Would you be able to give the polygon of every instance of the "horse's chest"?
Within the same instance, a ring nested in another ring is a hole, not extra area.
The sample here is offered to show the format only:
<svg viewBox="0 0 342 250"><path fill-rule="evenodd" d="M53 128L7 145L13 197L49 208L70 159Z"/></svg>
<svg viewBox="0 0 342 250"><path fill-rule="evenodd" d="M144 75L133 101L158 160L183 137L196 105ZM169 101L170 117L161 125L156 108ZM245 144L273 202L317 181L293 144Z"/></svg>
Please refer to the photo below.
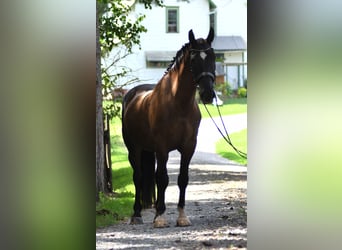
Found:
<svg viewBox="0 0 342 250"><path fill-rule="evenodd" d="M181 143L185 140L194 139L197 135L198 127L197 122L190 121L186 119L176 119L173 121L167 121L164 123L160 123L158 126L156 123L152 131L153 134L157 144L162 142L164 141L175 145Z"/></svg>

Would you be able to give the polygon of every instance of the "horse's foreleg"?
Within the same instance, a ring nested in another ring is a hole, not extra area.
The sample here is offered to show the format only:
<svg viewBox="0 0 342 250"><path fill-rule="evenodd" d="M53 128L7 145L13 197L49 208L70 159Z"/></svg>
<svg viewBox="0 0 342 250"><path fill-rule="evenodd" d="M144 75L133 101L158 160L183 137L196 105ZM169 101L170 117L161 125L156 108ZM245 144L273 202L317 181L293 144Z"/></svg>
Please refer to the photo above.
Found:
<svg viewBox="0 0 342 250"><path fill-rule="evenodd" d="M177 226L190 226L191 224L190 220L188 218L185 213L184 209L185 203L185 198L186 186L187 188L189 178L188 175L189 164L192 156L192 154L186 154L182 153L181 160L180 172L178 178L178 185L180 192L178 206L179 216L177 220Z"/></svg>
<svg viewBox="0 0 342 250"><path fill-rule="evenodd" d="M157 158L157 167L156 176L157 192L156 211L156 215L154 221L154 227L167 227L168 223L166 219L163 215L166 209L165 202L165 191L168 185L169 181L166 165L168 159L168 155L166 154L162 154L158 153L156 154Z"/></svg>
<svg viewBox="0 0 342 250"><path fill-rule="evenodd" d="M132 215L130 224L143 224L143 221L141 215L142 206L141 203L141 191L142 179L141 168L138 156L139 154L134 153L134 154L130 152L129 155L129 160L133 169L133 179L135 187L135 195L134 210L134 214Z"/></svg>

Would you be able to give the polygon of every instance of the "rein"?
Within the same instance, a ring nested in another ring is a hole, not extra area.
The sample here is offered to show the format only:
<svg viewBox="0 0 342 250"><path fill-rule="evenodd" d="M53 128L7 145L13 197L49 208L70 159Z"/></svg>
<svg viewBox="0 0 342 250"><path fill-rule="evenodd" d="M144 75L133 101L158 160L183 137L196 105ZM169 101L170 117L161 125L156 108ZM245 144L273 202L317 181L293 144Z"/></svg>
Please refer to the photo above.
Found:
<svg viewBox="0 0 342 250"><path fill-rule="evenodd" d="M226 134L225 136L219 127L214 120L207 107L203 102L205 108L211 119L220 133L221 135L224 139L235 151L240 157L247 159L247 154L241 151L234 146L230 138L224 123L223 120L219 107L217 104L217 100L216 93L214 97L215 99L216 105L219 115L222 124ZM192 66L190 70L193 74L193 76L195 84L198 84L198 82L202 77L207 76L209 76L215 83L215 73L213 73L206 71L200 73L199 75L195 76L193 71L192 70ZM197 53L206 51L212 49L210 46L209 48L205 49L189 49L190 53Z"/></svg>
<svg viewBox="0 0 342 250"><path fill-rule="evenodd" d="M221 135L228 144L233 148L235 152L243 158L247 159L247 154L241 151L235 147L232 143L226 128L224 123L223 120L219 107L217 104L217 99L215 94L215 99L216 105L219 115L221 122L223 126L224 130L226 134L225 136L217 124L214 120L207 107L206 104L203 103L205 108L211 119L220 133Z"/></svg>

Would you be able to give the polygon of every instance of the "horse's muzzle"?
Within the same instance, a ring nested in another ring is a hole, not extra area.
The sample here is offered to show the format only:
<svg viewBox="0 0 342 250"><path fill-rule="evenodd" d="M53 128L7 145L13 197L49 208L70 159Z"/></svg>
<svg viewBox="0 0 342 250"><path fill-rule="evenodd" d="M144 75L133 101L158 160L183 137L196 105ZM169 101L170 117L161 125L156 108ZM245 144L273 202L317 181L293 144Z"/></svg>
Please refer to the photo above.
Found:
<svg viewBox="0 0 342 250"><path fill-rule="evenodd" d="M212 103L215 96L215 94L213 90L207 91L202 90L200 89L199 93L201 100L204 104L208 104Z"/></svg>

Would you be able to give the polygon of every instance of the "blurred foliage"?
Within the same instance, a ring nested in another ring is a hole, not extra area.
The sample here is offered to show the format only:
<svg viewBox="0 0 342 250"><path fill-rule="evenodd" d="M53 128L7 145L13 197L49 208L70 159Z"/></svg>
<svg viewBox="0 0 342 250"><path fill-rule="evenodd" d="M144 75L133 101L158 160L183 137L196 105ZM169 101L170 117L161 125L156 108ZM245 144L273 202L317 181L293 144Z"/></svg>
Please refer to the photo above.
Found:
<svg viewBox="0 0 342 250"><path fill-rule="evenodd" d="M223 97L228 97L233 93L231 85L227 82L223 82L225 83L217 84L215 86L215 90L216 92L220 92Z"/></svg>
<svg viewBox="0 0 342 250"><path fill-rule="evenodd" d="M111 118L116 117L114 116L119 116L120 114L121 109L121 105L117 105L114 101L104 101L103 104L103 113Z"/></svg>
<svg viewBox="0 0 342 250"><path fill-rule="evenodd" d="M239 88L237 93L239 97L247 97L247 89L243 87L242 87L240 88Z"/></svg>

